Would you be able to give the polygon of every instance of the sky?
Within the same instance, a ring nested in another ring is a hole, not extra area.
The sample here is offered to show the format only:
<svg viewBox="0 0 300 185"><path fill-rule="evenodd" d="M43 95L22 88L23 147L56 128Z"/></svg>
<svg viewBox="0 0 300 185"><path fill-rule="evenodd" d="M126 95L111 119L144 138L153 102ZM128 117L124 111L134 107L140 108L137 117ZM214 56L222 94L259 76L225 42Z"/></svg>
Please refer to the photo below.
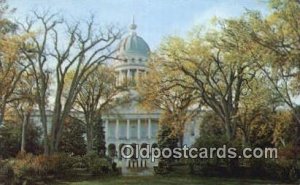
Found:
<svg viewBox="0 0 300 185"><path fill-rule="evenodd" d="M149 45L152 50L158 47L163 38L169 35L184 35L196 25L207 25L213 17L227 18L239 16L247 9L259 10L266 14L268 10L266 0L7 0L7 2L11 8L17 8L15 15L18 19L21 19L28 15L33 10L48 10L59 13L68 19L73 20L86 20L93 14L98 24L105 25L114 24L122 28L127 29L132 22L132 18L134 17L137 28L138 35L142 36Z"/></svg>

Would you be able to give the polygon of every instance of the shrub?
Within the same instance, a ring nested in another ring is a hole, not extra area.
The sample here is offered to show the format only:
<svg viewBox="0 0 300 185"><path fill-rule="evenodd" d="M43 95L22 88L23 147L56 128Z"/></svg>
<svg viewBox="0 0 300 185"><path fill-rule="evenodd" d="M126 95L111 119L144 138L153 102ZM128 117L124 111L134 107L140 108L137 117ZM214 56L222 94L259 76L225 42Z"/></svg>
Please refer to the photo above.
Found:
<svg viewBox="0 0 300 185"><path fill-rule="evenodd" d="M87 154L83 156L83 161L86 167L90 166L90 163L92 163L94 159L99 157L96 152L91 152L87 153Z"/></svg>
<svg viewBox="0 0 300 185"><path fill-rule="evenodd" d="M226 142L225 136L216 137L208 136L198 138L194 144L193 147L198 148L207 148L205 149L209 150L209 148L222 148L225 144L227 147L231 147L231 145ZM192 159L188 162L197 165L199 165L203 167L208 166L212 166L229 165L226 163L228 163L227 159L221 159L216 156L216 153L214 153L213 158L205 158L201 159L201 158Z"/></svg>
<svg viewBox="0 0 300 185"><path fill-rule="evenodd" d="M296 167L293 160L279 160L277 163L277 168L276 173L279 179L279 180L286 181L294 182L297 178Z"/></svg>
<svg viewBox="0 0 300 185"><path fill-rule="evenodd" d="M65 153L61 153L61 154L54 155L53 158L56 162L55 164L56 164L54 171L54 172L56 175L60 174L64 174L69 172L72 169L75 162L76 161L74 157L70 156L69 155Z"/></svg>
<svg viewBox="0 0 300 185"><path fill-rule="evenodd" d="M107 158L100 158L97 154L93 152L94 153L90 153L84 156L84 161L85 165L87 168L93 175L106 174L113 171L112 164Z"/></svg>
<svg viewBox="0 0 300 185"><path fill-rule="evenodd" d="M14 172L12 166L7 162L9 161L0 161L0 180L2 183L3 181L5 185L8 185L13 184L14 176Z"/></svg>
<svg viewBox="0 0 300 185"><path fill-rule="evenodd" d="M34 178L33 172L34 174L34 168L32 167L33 161L33 155L29 154L28 155L18 156L19 157L13 160L9 161L12 168L14 172L15 179L20 180L22 180L30 178L33 176Z"/></svg>
<svg viewBox="0 0 300 185"><path fill-rule="evenodd" d="M270 159L250 159L249 162L250 169L251 173L251 175L255 177L266 178L270 178L276 180L292 182L296 181L298 177L297 170L297 166L294 161L295 160L277 159L276 160Z"/></svg>
<svg viewBox="0 0 300 185"><path fill-rule="evenodd" d="M89 171L90 170L92 174L97 175L102 174L106 174L113 170L112 169L111 165L108 161L107 159L103 158L98 158L94 160L94 164L93 162L89 167Z"/></svg>
<svg viewBox="0 0 300 185"><path fill-rule="evenodd" d="M32 162L32 167L34 170L35 174L42 176L45 175L61 175L66 173L71 169L73 168L73 162L74 162L73 158L67 155L68 154L56 154L51 156L47 156L39 155L41 156L36 156Z"/></svg>
<svg viewBox="0 0 300 185"><path fill-rule="evenodd" d="M154 168L154 170L156 174L160 174L162 175L167 174L169 173L171 169L169 163L167 162L168 161L163 160L159 161L158 166Z"/></svg>
<svg viewBox="0 0 300 185"><path fill-rule="evenodd" d="M86 164L83 157L79 156L74 156L72 157L73 161L72 167L73 169L76 168L87 168Z"/></svg>
<svg viewBox="0 0 300 185"><path fill-rule="evenodd" d="M50 156L45 156L41 155L37 156L33 156L32 154L24 154L20 155L17 155L19 156L15 159L8 162L12 169L14 178L17 182L21 183L25 182L29 183L39 180L47 178L50 176L54 176L63 175L70 171L69 170L73 168L73 164L74 160L73 158L65 154L57 154Z"/></svg>
<svg viewBox="0 0 300 185"><path fill-rule="evenodd" d="M106 174L114 171L112 168L112 163L108 159L104 158L99 158L97 155L93 154L88 155L83 158L79 156L73 157L69 156L66 154L57 154L49 156L45 156L41 155L35 156L31 154L19 154L16 159L8 160L6 162L0 161L0 182L2 182L1 177L2 176L11 181L7 184L12 184L12 182L19 184L25 183L34 184L34 182L44 180L50 177L57 177L61 175L71 174L75 171L72 170L79 165L88 169L92 174L97 175L102 174Z"/></svg>

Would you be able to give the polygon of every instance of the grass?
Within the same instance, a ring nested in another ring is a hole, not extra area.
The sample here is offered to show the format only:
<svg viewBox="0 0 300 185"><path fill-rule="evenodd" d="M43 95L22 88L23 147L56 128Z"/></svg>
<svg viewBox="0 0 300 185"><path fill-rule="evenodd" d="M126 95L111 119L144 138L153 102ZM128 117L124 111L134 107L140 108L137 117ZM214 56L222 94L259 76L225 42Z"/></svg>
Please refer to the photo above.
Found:
<svg viewBox="0 0 300 185"><path fill-rule="evenodd" d="M77 182L62 182L56 185L258 185L263 184L268 185L274 184L274 182L257 180L241 179L216 178L204 178L189 176L184 176L180 177L176 176L158 176L136 177L130 177L119 176L115 177L111 177L101 178L93 180L89 180Z"/></svg>

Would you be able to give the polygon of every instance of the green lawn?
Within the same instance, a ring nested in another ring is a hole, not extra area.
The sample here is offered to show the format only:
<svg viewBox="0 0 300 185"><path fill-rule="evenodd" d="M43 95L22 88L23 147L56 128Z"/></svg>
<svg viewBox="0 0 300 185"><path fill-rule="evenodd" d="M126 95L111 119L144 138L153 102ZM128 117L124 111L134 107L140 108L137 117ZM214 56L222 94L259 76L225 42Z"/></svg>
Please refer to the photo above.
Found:
<svg viewBox="0 0 300 185"><path fill-rule="evenodd" d="M58 183L61 185L244 185L267 184L273 184L275 183L265 181L255 180L238 179L216 178L203 178L187 176L182 177L178 177L174 176L168 177L155 176L149 177L125 177L119 176L117 177L102 178L95 180L84 181L78 182L68 182Z"/></svg>

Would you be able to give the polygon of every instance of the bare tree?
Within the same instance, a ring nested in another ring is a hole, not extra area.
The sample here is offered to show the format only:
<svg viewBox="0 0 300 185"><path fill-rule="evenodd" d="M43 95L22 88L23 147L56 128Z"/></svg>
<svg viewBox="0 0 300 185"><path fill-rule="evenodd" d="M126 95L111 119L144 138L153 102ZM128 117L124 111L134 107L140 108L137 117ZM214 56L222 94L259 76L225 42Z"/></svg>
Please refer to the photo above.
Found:
<svg viewBox="0 0 300 185"><path fill-rule="evenodd" d="M82 110L84 114L84 118L86 126L87 140L87 151L90 152L93 150L94 143L93 143L95 135L94 134L95 130L94 129L98 121L101 117L104 112L112 111L114 107L118 106L123 103L125 103L127 99L126 96L122 96L122 102L118 101L119 100L118 96L120 96L125 93L127 89L124 87L116 85L116 75L113 68L105 67L101 66L93 72L87 79L81 88L75 102L75 106L77 106Z"/></svg>
<svg viewBox="0 0 300 185"><path fill-rule="evenodd" d="M37 32L31 39L29 44L33 45L31 50L25 49L23 51L30 63L35 77L35 84L37 88L37 105L38 103L44 134L44 154L51 154L57 151L63 128L63 124L70 112L80 88L85 82L87 78L97 67L97 66L110 58L114 52L111 47L120 36L120 31L113 26L108 28L104 31L95 29L95 24L93 18L84 24L77 23L72 26L66 23L63 19L59 19L57 15L48 12L41 14L34 11L34 19L27 19L24 24L20 24L24 31L28 33ZM50 93L54 100L51 118L51 129L48 134L46 109L50 107L47 104ZM67 87L65 82L67 75L72 70L72 79ZM55 88L53 94L50 90L50 80Z"/></svg>

